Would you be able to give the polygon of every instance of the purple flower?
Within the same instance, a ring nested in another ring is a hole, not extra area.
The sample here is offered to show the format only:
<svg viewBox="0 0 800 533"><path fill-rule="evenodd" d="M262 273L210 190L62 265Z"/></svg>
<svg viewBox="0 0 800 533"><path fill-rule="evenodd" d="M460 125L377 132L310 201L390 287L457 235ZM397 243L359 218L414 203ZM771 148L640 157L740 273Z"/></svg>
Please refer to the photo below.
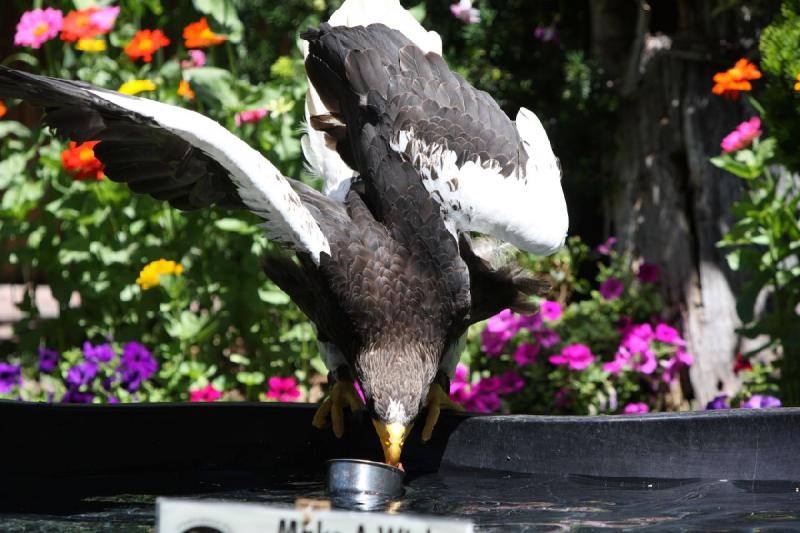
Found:
<svg viewBox="0 0 800 533"><path fill-rule="evenodd" d="M564 347L559 355L554 355L549 357L549 361L553 364L557 365L568 364L570 369L577 370L582 370L589 366L595 360L594 356L586 345L577 343Z"/></svg>
<svg viewBox="0 0 800 533"><path fill-rule="evenodd" d="M94 395L90 392L82 392L75 388L69 388L61 399L61 403L74 403L87 404L92 402Z"/></svg>
<svg viewBox="0 0 800 533"><path fill-rule="evenodd" d="M755 394L751 398L740 404L741 408L749 409L772 408L781 407L781 401L777 398L772 396Z"/></svg>
<svg viewBox="0 0 800 533"><path fill-rule="evenodd" d="M555 392L554 397L554 406L557 408L563 408L569 406L573 401L572 397L571 392L568 387L561 387Z"/></svg>
<svg viewBox="0 0 800 533"><path fill-rule="evenodd" d="M21 374L21 366L8 363L0 363L0 393L8 393L16 386L20 384L22 379Z"/></svg>
<svg viewBox="0 0 800 533"><path fill-rule="evenodd" d="M645 262L640 265L637 276L640 281L644 283L655 283L659 280L660 271L659 266L655 264Z"/></svg>
<svg viewBox="0 0 800 533"><path fill-rule="evenodd" d="M602 282L598 290L605 300L613 300L617 298L622 294L624 287L621 281L617 278L612 276Z"/></svg>
<svg viewBox="0 0 800 533"><path fill-rule="evenodd" d="M562 314L562 309L559 303L554 301L544 300L540 306L541 314L545 320L552 321L556 320L560 318Z"/></svg>
<svg viewBox="0 0 800 533"><path fill-rule="evenodd" d="M610 255L611 252L614 245L616 244L617 240L615 237L611 236L602 244L597 247L596 251L602 255Z"/></svg>
<svg viewBox="0 0 800 533"><path fill-rule="evenodd" d="M86 341L83 346L83 352L85 360L94 363L105 363L111 361L115 355L114 351L110 344L106 343L93 346L90 342Z"/></svg>
<svg viewBox="0 0 800 533"><path fill-rule="evenodd" d="M539 353L540 349L538 345L527 343L521 343L517 348L513 356L516 363L520 366L524 366L528 364L534 364Z"/></svg>
<svg viewBox="0 0 800 533"><path fill-rule="evenodd" d="M122 387L131 392L138 390L142 382L150 378L158 370L158 364L148 349L138 342L132 341L125 344L123 348L123 353L120 359L120 367L122 378L121 383Z"/></svg>
<svg viewBox="0 0 800 533"><path fill-rule="evenodd" d="M678 333L677 330L663 323L658 323L654 333L654 339L667 344L671 344L677 346L684 346L685 342Z"/></svg>
<svg viewBox="0 0 800 533"><path fill-rule="evenodd" d="M496 376L487 376L489 377L482 378L476 383L473 389L473 392L478 393L490 393L499 392L501 387L502 383L500 378Z"/></svg>
<svg viewBox="0 0 800 533"><path fill-rule="evenodd" d="M534 30L534 37L539 40L546 43L553 42L551 43L557 44L559 41L559 37L558 32L554 26L537 26Z"/></svg>
<svg viewBox="0 0 800 533"><path fill-rule="evenodd" d="M56 367L60 358L60 354L56 351L43 346L38 348L39 358L39 371L47 373L52 372Z"/></svg>
<svg viewBox="0 0 800 533"><path fill-rule="evenodd" d="M87 385L94 379L97 374L97 363L86 361L69 368L65 382L72 388L77 388L83 385Z"/></svg>
<svg viewBox="0 0 800 533"><path fill-rule="evenodd" d="M639 402L637 403L630 403L626 405L623 411L626 414L632 414L649 413L649 406L645 403Z"/></svg>
<svg viewBox="0 0 800 533"><path fill-rule="evenodd" d="M535 333L534 335L543 348L549 348L557 344L561 341L560 337L553 329L543 328L542 330Z"/></svg>
<svg viewBox="0 0 800 533"><path fill-rule="evenodd" d="M459 3L450 5L451 13L465 24L472 24L480 22L480 11L472 6L472 0L460 0Z"/></svg>
<svg viewBox="0 0 800 533"><path fill-rule="evenodd" d="M540 313L536 313L531 315L522 315L518 317L516 324L519 328L524 328L532 332L536 330L542 326L543 322L542 317Z"/></svg>
<svg viewBox="0 0 800 533"><path fill-rule="evenodd" d="M730 408L727 402L728 396L724 394L716 397L706 405L706 410L728 409Z"/></svg>
<svg viewBox="0 0 800 533"><path fill-rule="evenodd" d="M498 391L501 394L510 394L518 392L524 388L524 380L520 375L513 371L508 371L500 376L500 385Z"/></svg>

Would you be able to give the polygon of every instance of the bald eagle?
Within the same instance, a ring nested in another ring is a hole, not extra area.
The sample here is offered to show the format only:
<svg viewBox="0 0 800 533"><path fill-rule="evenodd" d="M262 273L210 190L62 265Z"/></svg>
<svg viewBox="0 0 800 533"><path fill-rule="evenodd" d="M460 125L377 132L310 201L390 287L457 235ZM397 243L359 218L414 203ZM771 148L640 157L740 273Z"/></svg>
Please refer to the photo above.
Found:
<svg viewBox="0 0 800 533"><path fill-rule="evenodd" d="M303 33L309 89L306 98L307 133L301 141L308 167L324 179L323 193L281 173L262 155L214 121L195 112L77 82L35 75L0 67L0 97L24 99L45 109L45 122L74 141L100 140L95 150L109 178L187 211L215 205L246 208L262 218L269 237L287 246L289 254L271 253L264 261L264 272L296 302L314 324L333 387L313 420L321 428L331 421L337 437L343 433L343 407L366 408L377 430L387 462L397 466L406 435L423 406L429 409L421 437L429 439L441 408L453 407L447 393L468 326L509 307L524 311L538 283L515 265L498 266L478 252L470 236L474 231L537 254L551 254L564 243L568 222L559 166L541 123L531 111L521 108L513 123L487 93L475 89L442 60L440 36L421 27L397 0L346 0L328 21ZM355 380L361 384L367 405L355 394Z"/></svg>

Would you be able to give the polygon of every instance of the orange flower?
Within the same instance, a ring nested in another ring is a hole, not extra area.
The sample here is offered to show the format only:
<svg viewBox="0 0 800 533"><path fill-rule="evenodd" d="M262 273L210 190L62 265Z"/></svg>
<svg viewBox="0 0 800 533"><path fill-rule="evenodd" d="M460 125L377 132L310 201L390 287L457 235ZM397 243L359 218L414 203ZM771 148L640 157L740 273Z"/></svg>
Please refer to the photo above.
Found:
<svg viewBox="0 0 800 533"><path fill-rule="evenodd" d="M97 6L93 6L82 10L74 10L69 12L63 20L62 32L60 36L62 40L72 42L82 39L87 39L95 37L99 32L93 23L91 18L92 14L98 10Z"/></svg>
<svg viewBox="0 0 800 533"><path fill-rule="evenodd" d="M7 112L7 108L1 100L0 102L0 117L3 117Z"/></svg>
<svg viewBox="0 0 800 533"><path fill-rule="evenodd" d="M124 51L129 56L131 60L135 60L141 58L148 63L152 61L152 54L161 48L170 44L169 40L161 30L140 30L134 37L132 41L126 46Z"/></svg>
<svg viewBox="0 0 800 533"><path fill-rule="evenodd" d="M797 82L795 83L794 88L795 91L799 91L800 93L800 73L798 73L796 77ZM1 114L0 116L2 116Z"/></svg>
<svg viewBox="0 0 800 533"><path fill-rule="evenodd" d="M225 41L226 37L222 35L216 34L209 28L206 18L204 17L197 22L192 23L186 26L183 31L183 36L185 40L185 46L190 49L195 48L203 48L219 44Z"/></svg>
<svg viewBox="0 0 800 533"><path fill-rule="evenodd" d="M104 178L103 165L95 156L94 147L101 141L88 141L78 145L75 141L70 141L69 148L63 151L61 155L62 163L63 168L72 175L75 180L83 180L93 178L99 181Z"/></svg>
<svg viewBox="0 0 800 533"><path fill-rule="evenodd" d="M181 80L179 87L177 91L177 95L181 96L188 100L191 100L195 98L195 92L191 88L190 83L186 80Z"/></svg>
<svg viewBox="0 0 800 533"><path fill-rule="evenodd" d="M734 67L724 72L719 72L713 76L713 81L716 83L712 89L712 93L731 99L738 99L740 91L751 91L752 87L750 80L760 79L762 75L756 66L743 58L736 62Z"/></svg>

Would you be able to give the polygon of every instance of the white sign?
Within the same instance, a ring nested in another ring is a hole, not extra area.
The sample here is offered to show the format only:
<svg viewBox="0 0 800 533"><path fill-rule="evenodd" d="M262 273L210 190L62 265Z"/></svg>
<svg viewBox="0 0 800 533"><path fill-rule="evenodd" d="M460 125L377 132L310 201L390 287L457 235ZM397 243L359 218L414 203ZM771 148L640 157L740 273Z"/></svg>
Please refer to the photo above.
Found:
<svg viewBox="0 0 800 533"><path fill-rule="evenodd" d="M162 533L361 533L472 533L473 527L471 522L438 518L431 518L418 515L393 515L382 513L292 508L248 503L161 498L157 499L157 532Z"/></svg>

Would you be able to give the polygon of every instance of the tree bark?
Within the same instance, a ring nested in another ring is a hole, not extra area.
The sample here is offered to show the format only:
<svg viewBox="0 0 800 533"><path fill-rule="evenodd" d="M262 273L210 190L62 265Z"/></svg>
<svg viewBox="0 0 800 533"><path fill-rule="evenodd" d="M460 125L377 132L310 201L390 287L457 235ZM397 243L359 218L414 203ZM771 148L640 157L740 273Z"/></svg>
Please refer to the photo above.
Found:
<svg viewBox="0 0 800 533"><path fill-rule="evenodd" d="M689 350L696 358L689 374L697 406L701 407L720 393L732 394L740 384L731 363L742 342L735 330L741 325L735 309L735 290L739 284L716 244L732 222L729 208L742 192L740 180L711 166L709 158L720 153L720 141L746 114L744 103L725 100L711 93L713 73L726 69L757 46L756 24L736 9L714 14L720 3L665 0L637 3L639 33L628 37L629 49L625 58L597 57L601 65L618 63L616 79L610 80L620 94L616 152L612 166L615 186L609 193L607 217L622 247L661 267L661 280L670 316L682 324ZM594 31L619 31L619 27L600 19L631 4L633 0L605 0L591 3ZM617 43L611 36L593 36L593 43ZM604 54L606 49L615 47L595 47L595 54Z"/></svg>

